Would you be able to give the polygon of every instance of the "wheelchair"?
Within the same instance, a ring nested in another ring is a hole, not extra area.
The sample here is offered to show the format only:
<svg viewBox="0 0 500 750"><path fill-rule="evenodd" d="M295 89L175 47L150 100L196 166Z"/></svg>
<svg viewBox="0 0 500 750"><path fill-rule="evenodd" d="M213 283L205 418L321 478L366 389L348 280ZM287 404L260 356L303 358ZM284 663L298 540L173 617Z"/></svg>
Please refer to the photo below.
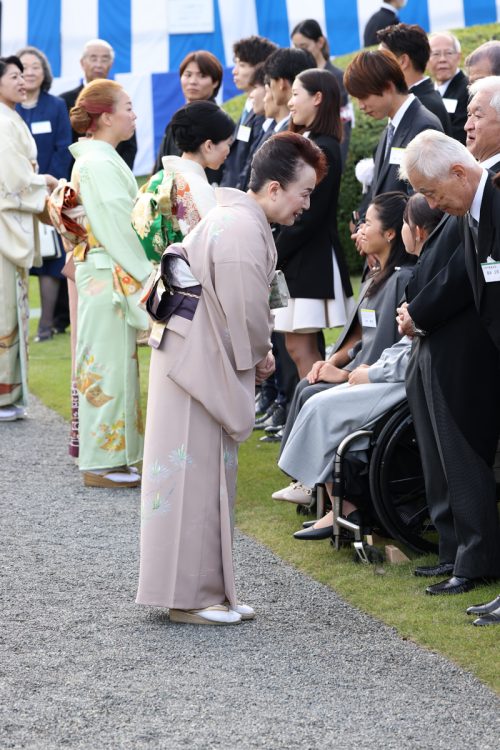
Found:
<svg viewBox="0 0 500 750"><path fill-rule="evenodd" d="M429 516L422 467L411 415L407 402L401 402L381 417L371 429L360 429L345 437L338 447L333 466L333 546L338 550L346 541L354 544L357 555L364 562L373 562L366 553L371 547L370 532L379 532L381 536L392 538L417 554L438 552L437 534ZM349 497L356 501L369 530L342 517L342 501L344 497ZM368 440L367 463L353 459L352 447L361 439ZM323 485L315 487L317 516L321 518L325 509L325 490ZM363 541L366 535L369 545Z"/></svg>

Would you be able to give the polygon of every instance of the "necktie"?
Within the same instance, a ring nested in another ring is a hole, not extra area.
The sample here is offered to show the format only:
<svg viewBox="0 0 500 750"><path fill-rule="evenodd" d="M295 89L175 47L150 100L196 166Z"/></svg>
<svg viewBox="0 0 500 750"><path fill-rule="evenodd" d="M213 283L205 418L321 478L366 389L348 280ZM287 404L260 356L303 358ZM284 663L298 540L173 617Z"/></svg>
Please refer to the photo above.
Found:
<svg viewBox="0 0 500 750"><path fill-rule="evenodd" d="M476 254L478 251L478 236L479 224L477 220L468 212L467 217L468 223L473 239L476 251Z"/></svg>
<svg viewBox="0 0 500 750"><path fill-rule="evenodd" d="M391 146L395 132L395 128L393 124L389 123L387 127L386 138L385 150L384 157L384 161L386 160L388 155L390 152Z"/></svg>

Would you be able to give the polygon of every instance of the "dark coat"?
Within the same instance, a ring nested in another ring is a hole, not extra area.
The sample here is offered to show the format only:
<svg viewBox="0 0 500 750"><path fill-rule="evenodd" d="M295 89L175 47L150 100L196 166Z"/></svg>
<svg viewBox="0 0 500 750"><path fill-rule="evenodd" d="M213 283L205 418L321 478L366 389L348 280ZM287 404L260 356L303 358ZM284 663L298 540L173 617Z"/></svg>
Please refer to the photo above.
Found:
<svg viewBox="0 0 500 750"><path fill-rule="evenodd" d="M377 31L381 30L389 26L394 25L399 23L399 18L395 11L392 11L386 8L381 8L370 17L365 27L364 34L364 46L366 47L378 44Z"/></svg>
<svg viewBox="0 0 500 750"><path fill-rule="evenodd" d="M428 110L437 116L441 123L443 131L446 135L452 136L452 129L451 120L444 104L441 96L435 88L433 83L430 78L427 78L417 85L412 86L410 90Z"/></svg>
<svg viewBox="0 0 500 750"><path fill-rule="evenodd" d="M72 142L71 127L66 107L59 97L41 91L36 107L28 109L16 104L16 110L32 132L35 123L50 122L50 132L38 133L32 133L37 146L37 158L40 174L50 174L57 178L69 177L72 158L68 148Z"/></svg>
<svg viewBox="0 0 500 750"><path fill-rule="evenodd" d="M312 192L310 207L291 227L281 227L276 242L278 257L277 267L283 271L292 297L297 298L334 299L332 248L335 253L345 295L350 297L352 293L348 270L337 229L337 207L341 173L341 161L339 142L331 136L315 135L310 138L323 150L328 162L328 173Z"/></svg>
<svg viewBox="0 0 500 750"><path fill-rule="evenodd" d="M472 288L475 303L482 321L496 347L500 350L500 282L486 283L482 272L481 263L485 262L490 257L496 261L500 261L500 191L495 188L489 178L485 186L480 212L478 250L477 254L468 223L466 214L462 219L462 230L464 238L465 258L465 264Z"/></svg>
<svg viewBox="0 0 500 750"><path fill-rule="evenodd" d="M456 109L454 113L449 113L452 127L451 136L465 145L466 139L466 134L464 128L467 118L467 108L469 100L468 85L468 79L460 69L449 83L442 100L448 99L457 101Z"/></svg>
<svg viewBox="0 0 500 750"><path fill-rule="evenodd" d="M251 111L244 120L244 125L251 128L250 138L247 142L237 139L239 128L241 124L241 117L236 126L234 133L235 139L232 144L230 152L223 166L223 173L220 185L224 187L232 187L241 189L240 182L240 176L247 160L251 147L255 140L259 138L265 118L261 115L256 115Z"/></svg>
<svg viewBox="0 0 500 750"><path fill-rule="evenodd" d="M117 146L116 151L123 159L132 171L137 149L137 142L135 132L130 139L122 142ZM66 104L68 114L75 105L77 97L84 87L83 83L77 87L61 94L60 96ZM82 136L72 129L72 142L76 142ZM71 167L74 162L73 158L71 161Z"/></svg>
<svg viewBox="0 0 500 750"><path fill-rule="evenodd" d="M363 199L359 209L362 218L372 198L381 193L399 190L405 192L409 192L409 186L407 182L399 178L399 165L390 164L390 152L385 158L385 149L387 134L387 127L380 137L375 154L374 175L372 185ZM443 128L438 118L421 104L416 97L409 106L397 128L392 143L393 148L405 148L416 135L426 129L434 129L442 132Z"/></svg>
<svg viewBox="0 0 500 750"><path fill-rule="evenodd" d="M450 412L459 429L474 450L489 464L493 461L496 447L500 401L496 396L498 375L498 354L482 323L475 307L472 291L465 269L465 260L459 219L446 215L427 240L406 291L410 314L416 325L425 329L428 333L420 342L420 348L425 347L430 351L433 372L439 383Z"/></svg>

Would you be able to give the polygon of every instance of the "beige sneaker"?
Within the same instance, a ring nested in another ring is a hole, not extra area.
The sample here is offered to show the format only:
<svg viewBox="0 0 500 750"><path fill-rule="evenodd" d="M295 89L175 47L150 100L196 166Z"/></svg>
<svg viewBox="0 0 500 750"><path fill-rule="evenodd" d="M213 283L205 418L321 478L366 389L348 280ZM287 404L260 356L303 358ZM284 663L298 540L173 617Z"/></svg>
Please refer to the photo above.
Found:
<svg viewBox="0 0 500 750"><path fill-rule="evenodd" d="M310 504L311 502L312 489L295 480L288 486L272 494L272 498L276 500L283 500L298 504Z"/></svg>

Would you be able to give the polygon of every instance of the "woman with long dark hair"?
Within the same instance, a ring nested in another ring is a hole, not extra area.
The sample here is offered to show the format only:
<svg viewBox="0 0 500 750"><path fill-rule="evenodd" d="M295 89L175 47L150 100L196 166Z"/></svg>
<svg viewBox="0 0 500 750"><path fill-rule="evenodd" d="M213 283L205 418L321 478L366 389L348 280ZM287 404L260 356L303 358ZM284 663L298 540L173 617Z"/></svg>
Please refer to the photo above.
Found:
<svg viewBox="0 0 500 750"><path fill-rule="evenodd" d="M291 295L288 307L277 310L275 314L275 329L285 333L286 347L298 370L299 375L302 379L320 357L317 333L324 328L344 326L352 305L352 291L348 270L337 229L337 208L341 174L340 142L342 135L342 125L340 117L340 91L334 76L326 70L311 69L301 72L294 81L289 105L292 123L291 130L302 133L322 149L328 164L328 174L312 194L310 207L293 226L282 228L277 238L278 266L284 273Z"/></svg>

